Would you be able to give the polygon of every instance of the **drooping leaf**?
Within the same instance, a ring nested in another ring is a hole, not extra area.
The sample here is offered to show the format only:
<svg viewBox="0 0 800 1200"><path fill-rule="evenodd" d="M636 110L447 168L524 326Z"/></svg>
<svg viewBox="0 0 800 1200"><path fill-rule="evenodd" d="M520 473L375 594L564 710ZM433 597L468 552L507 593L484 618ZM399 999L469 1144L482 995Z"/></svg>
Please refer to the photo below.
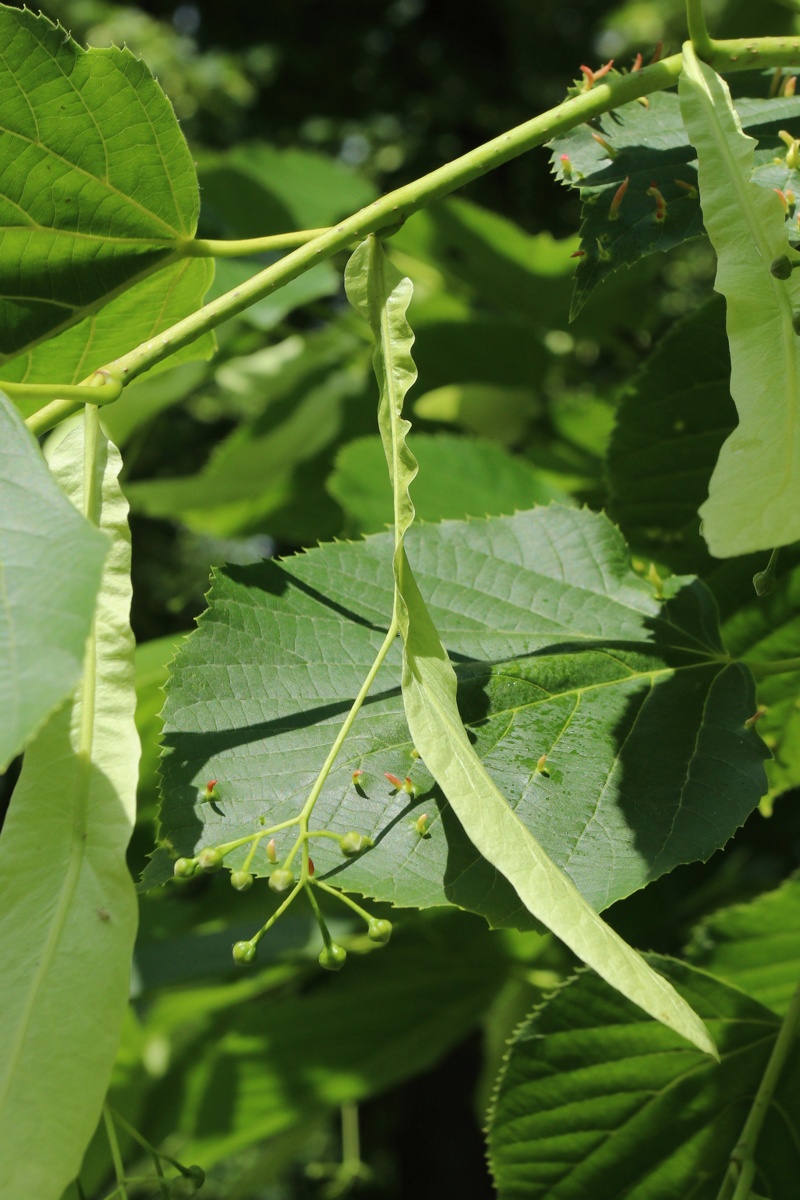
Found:
<svg viewBox="0 0 800 1200"><path fill-rule="evenodd" d="M463 517L507 514L564 497L542 480L531 466L488 442L447 435L419 435L415 440L414 452L420 466L420 474L414 485L414 503L418 518L429 521ZM326 486L351 519L352 532L371 533L380 531L392 522L392 493L386 474L385 458L379 437L365 437L349 443L338 453L335 469Z"/></svg>
<svg viewBox="0 0 800 1200"><path fill-rule="evenodd" d="M403 640L402 691L404 709L413 743L476 849L511 885L529 912L565 942L572 951L632 1000L712 1056L716 1052L705 1028L694 1012L656 972L602 920L528 830L486 770L470 742L457 704L457 679L450 660L414 578L405 550L405 536L415 517L409 489L419 467L406 441L410 423L402 417L404 399L417 374L411 355L413 335L406 317L413 286L387 260L379 240L372 236L359 247L349 261L344 280L349 300L369 322L375 344L373 364L379 388L378 422L394 497L394 620Z"/></svg>
<svg viewBox="0 0 800 1200"><path fill-rule="evenodd" d="M111 1073L129 993L130 962L137 920L135 895L124 857L133 823L139 746L134 723L133 648L128 619L130 603L130 550L126 505L116 483L120 457L101 435L93 470L99 498L100 524L113 538L99 593L95 632L89 642L84 675L74 699L57 711L28 748L0 839L0 943L4 967L0 977L0 1156L7 1195L57 1200L79 1170L82 1154L95 1128ZM59 482L76 505L83 507L83 428L72 431L57 449L52 465Z"/></svg>
<svg viewBox="0 0 800 1200"><path fill-rule="evenodd" d="M0 394L0 713L0 771L20 751L51 711L73 689L82 669L84 648L91 624L108 540L75 511L54 482L36 444L5 397Z"/></svg>
<svg viewBox="0 0 800 1200"><path fill-rule="evenodd" d="M200 307L214 274L214 264L211 260L192 259L173 264L153 277L140 281L107 304L99 311L59 334L5 363L0 369L3 379L12 382L41 383L79 383L94 371L151 338ZM216 344L213 333L208 333L177 352L151 370L156 373L188 361L212 357ZM42 402L26 399L17 402L18 411L28 417Z"/></svg>
<svg viewBox="0 0 800 1200"><path fill-rule="evenodd" d="M661 92L649 97L646 106L636 101L559 136L551 143L553 172L562 183L580 190L582 205L581 249L572 304L572 317L576 317L596 287L622 266L629 266L655 251L666 251L704 232L697 189L696 155L684 126L676 93ZM776 146L785 154L785 147L776 136L778 129L800 116L800 97L782 97L773 99L743 98L736 101L736 108L744 128L765 139L765 149L752 178L764 188L798 188L800 174L786 165L778 166L773 162ZM626 178L629 183L614 217L611 213L611 201ZM663 210L656 194L649 189L657 189L667 206Z"/></svg>
<svg viewBox="0 0 800 1200"><path fill-rule="evenodd" d="M685 954L691 963L724 979L782 1016L785 1014L800 977L800 878L794 877L775 889L746 902L724 908L699 924L693 931Z"/></svg>
<svg viewBox="0 0 800 1200"><path fill-rule="evenodd" d="M531 1016L513 1039L491 1113L488 1138L490 1163L501 1200L545 1200L589 1196L596 1200L673 1200L678 1196L715 1200L781 1026L778 1016L740 991L682 963L649 956L705 1021L721 1053L718 1065L678 1040L672 1032L651 1021L597 977L584 971ZM800 1059L795 1052L786 1065L774 1097L781 1119L766 1122L756 1148L758 1193L779 1200L792 1200L800 1167Z"/></svg>
<svg viewBox="0 0 800 1200"><path fill-rule="evenodd" d="M709 498L700 508L704 536L713 555L723 558L792 543L800 538L800 447L796 416L800 400L800 341L793 328L793 313L800 310L800 281L775 279L769 265L787 251L783 208L776 193L750 182L754 141L743 134L725 82L697 58L687 42L680 84L681 106L687 130L697 150L704 221L719 262L714 288L725 296L731 361L731 390L740 423L723 445L710 485Z"/></svg>
<svg viewBox="0 0 800 1200"><path fill-rule="evenodd" d="M0 43L3 47L4 106L0 149L3 285L0 363L85 318L137 280L174 260L183 241L194 236L199 202L195 168L172 108L145 65L126 50L115 48L84 50L46 17L23 9L1 6Z"/></svg>

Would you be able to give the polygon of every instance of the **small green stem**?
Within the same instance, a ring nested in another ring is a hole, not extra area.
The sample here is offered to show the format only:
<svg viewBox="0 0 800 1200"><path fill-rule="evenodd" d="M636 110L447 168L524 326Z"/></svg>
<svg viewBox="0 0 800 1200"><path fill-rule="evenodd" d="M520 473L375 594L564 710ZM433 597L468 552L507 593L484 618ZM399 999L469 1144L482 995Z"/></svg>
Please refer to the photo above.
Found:
<svg viewBox="0 0 800 1200"><path fill-rule="evenodd" d="M124 1167L111 1109L107 1102L103 1108L103 1116L106 1133L117 1182L117 1188L123 1200L128 1200L128 1195L124 1180L125 1176Z"/></svg>
<svg viewBox="0 0 800 1200"><path fill-rule="evenodd" d="M768 661L753 661L746 659L738 660L748 668L756 679L778 674L794 673L800 671L800 657L782 660Z"/></svg>
<svg viewBox="0 0 800 1200"><path fill-rule="evenodd" d="M698 57L705 59L712 51L711 41L706 24L705 15L703 7L703 0L686 0L686 8L689 37Z"/></svg>
<svg viewBox="0 0 800 1200"><path fill-rule="evenodd" d="M738 1141L731 1156L731 1162L718 1195L718 1200L747 1200L756 1169L755 1158L756 1145L774 1093L790 1051L800 1031L800 983L791 1000L754 1100ZM735 1188L731 1193L731 1186L735 1179Z"/></svg>
<svg viewBox="0 0 800 1200"><path fill-rule="evenodd" d="M329 227L325 227L241 240L189 239L182 245L182 256L187 257L211 257L218 258L239 257L274 251L294 249L329 232Z"/></svg>
<svg viewBox="0 0 800 1200"><path fill-rule="evenodd" d="M312 812L327 777L340 750L389 650L397 637L398 629L397 620L393 617L383 641L355 699L345 719L311 790L299 818L305 822L307 832L307 821Z"/></svg>
<svg viewBox="0 0 800 1200"><path fill-rule="evenodd" d="M262 927L250 940L253 944L257 945L260 940L264 935L288 908L294 900L301 889L306 885L300 880L294 887L286 898Z"/></svg>
<svg viewBox="0 0 800 1200"><path fill-rule="evenodd" d="M315 880L313 886L318 888L336 898L346 905L368 924L372 921L372 916L346 894L338 889L327 884L320 880Z"/></svg>
<svg viewBox="0 0 800 1200"><path fill-rule="evenodd" d="M251 842L256 845L263 838L298 824L299 820L298 816L270 827L242 837L215 847L223 856L231 851Z"/></svg>
<svg viewBox="0 0 800 1200"><path fill-rule="evenodd" d="M326 949L330 950L333 943L331 936L323 917L316 898L313 893L313 886L308 884L305 888L307 898L316 918Z"/></svg>
<svg viewBox="0 0 800 1200"><path fill-rule="evenodd" d="M361 1159L359 1121L358 1107L353 1101L341 1105L342 1151L342 1166L355 1175L359 1172L362 1164Z"/></svg>
<svg viewBox="0 0 800 1200"><path fill-rule="evenodd" d="M40 436L62 419L62 408L73 397L72 412L78 412L83 405L90 403L95 406L111 403L118 399L122 393L124 383L121 377L113 375L109 369L101 368L78 385L0 383L0 388L12 399L18 401L43 397L53 397L51 401L26 419L26 425L33 436Z"/></svg>

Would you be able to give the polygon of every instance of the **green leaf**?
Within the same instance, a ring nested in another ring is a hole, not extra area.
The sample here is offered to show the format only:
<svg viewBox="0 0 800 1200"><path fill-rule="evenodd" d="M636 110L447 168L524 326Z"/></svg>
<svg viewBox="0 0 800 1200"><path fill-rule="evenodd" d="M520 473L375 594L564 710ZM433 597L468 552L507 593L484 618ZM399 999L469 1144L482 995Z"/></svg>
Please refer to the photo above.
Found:
<svg viewBox="0 0 800 1200"><path fill-rule="evenodd" d="M365 1100L431 1067L473 1028L507 977L508 966L495 937L462 914L437 914L398 928L390 944L375 954L349 954L346 969L334 977L314 972L312 987L268 990L258 977L221 988L194 988L155 999L147 1014L147 1034L174 1048L174 1059L162 1084L164 1103L151 1106L152 1119L167 1110L163 1129L150 1131L158 1139L172 1132L181 1136L183 1161L198 1159L205 1167L240 1148L277 1134L343 1103ZM204 1097L201 1104L186 1100L174 1111L181 1097Z"/></svg>
<svg viewBox="0 0 800 1200"><path fill-rule="evenodd" d="M726 645L734 656L764 663L800 658L800 565L796 562L778 561L778 585L773 593L760 597L749 590L746 603L739 605L724 623L723 634ZM757 700L766 710L759 719L757 729L774 756L765 764L771 792L776 795L800 784L800 709L798 705L798 672L791 671L761 677L757 684ZM784 551L783 558L788 560L791 552Z"/></svg>
<svg viewBox="0 0 800 1200"><path fill-rule="evenodd" d="M94 371L163 331L201 306L214 275L214 264L211 260L192 259L173 264L155 276L141 281L108 303L97 313L3 365L1 374L8 382L77 384ZM214 333L208 333L159 363L148 374L148 380L154 374L188 361L211 358L216 348ZM36 411L42 401L29 399L17 402L17 408L25 418Z"/></svg>
<svg viewBox="0 0 800 1200"><path fill-rule="evenodd" d="M724 908L699 924L693 931L685 954L690 962L728 981L780 1015L785 1015L800 976L800 877L785 881L780 887L746 902Z"/></svg>
<svg viewBox="0 0 800 1200"><path fill-rule="evenodd" d="M775 192L750 183L754 141L743 134L725 82L698 60L687 42L680 84L682 110L689 134L697 150L704 221L719 260L715 288L725 296L731 359L731 392L738 411L739 425L723 446L710 484L709 497L700 509L704 535L713 556L727 557L790 543L800 538L800 445L796 415L800 400L800 341L792 326L793 311L800 311L800 281L775 279L769 265L787 250L783 208Z"/></svg>
<svg viewBox="0 0 800 1200"><path fill-rule="evenodd" d="M108 540L81 517L55 484L37 446L6 398L0 393L0 712L0 771L4 770L56 705L75 686L82 668L85 642L90 629Z"/></svg>
<svg viewBox="0 0 800 1200"><path fill-rule="evenodd" d="M606 462L609 491L609 511L635 550L667 563L677 571L712 565L699 532L698 509L708 493L708 484L723 441L736 423L735 409L729 393L730 368L723 303L716 298L674 326L647 359L619 407Z"/></svg>
<svg viewBox="0 0 800 1200"><path fill-rule="evenodd" d="M513 1040L491 1113L488 1137L490 1163L501 1200L589 1197L598 1200L674 1200L678 1196L715 1200L780 1028L778 1017L738 990L679 962L648 956L707 1023L721 1054L716 1064L678 1040L672 1032L651 1021L595 976L583 972L530 1017ZM793 1200L800 1163L800 1062L795 1054L780 1078L772 1109L758 1141L755 1188L775 1200Z"/></svg>
<svg viewBox="0 0 800 1200"><path fill-rule="evenodd" d="M564 498L540 479L538 473L522 459L512 457L490 443L449 435L419 436L415 440L414 452L420 466L420 474L414 485L414 502L418 518L429 521L472 516L499 515ZM385 458L379 437L365 437L349 443L338 453L335 470L327 482L328 489L352 520L352 532L371 533L380 531L392 522L392 492L386 476Z"/></svg>
<svg viewBox="0 0 800 1200"><path fill-rule="evenodd" d="M0 1153L8 1195L56 1200L79 1170L82 1154L95 1128L111 1073L129 993L130 962L137 921L135 894L124 857L134 818L139 747L134 724L133 647L128 621L130 591L127 507L116 483L120 457L101 437L93 469L101 526L112 535L85 672L75 697L51 718L27 751L0 840L0 943L4 968L0 976ZM82 427L69 434L54 454L53 472L77 507L83 508L84 456Z"/></svg>
<svg viewBox="0 0 800 1200"><path fill-rule="evenodd" d="M394 494L394 619L403 640L402 689L405 716L416 748L478 852L508 880L530 913L557 935L578 956L634 1002L713 1056L716 1050L700 1020L664 980L600 918L528 830L489 775L472 746L458 710L456 674L415 581L405 552L404 537L415 516L408 489L418 470L405 438L411 425L401 415L406 392L417 376L410 352L414 338L405 316L411 297L411 283L386 260L379 240L373 236L359 247L348 264L345 280L349 300L368 319L375 341L373 363L380 390L378 420Z"/></svg>
<svg viewBox="0 0 800 1200"><path fill-rule="evenodd" d="M683 862L707 857L743 823L765 791L763 743L743 722L756 710L753 683L742 667L721 661L714 602L702 583L678 579L664 604L631 568L625 543L604 516L552 505L510 517L422 526L408 535L408 552L431 613L456 667L460 711L475 745L521 820L596 907L604 907ZM391 537L384 533L357 544L335 543L280 562L220 569L214 576L206 611L176 657L167 691L161 816L167 838L179 854L253 833L262 817L276 823L296 815L385 636L392 604ZM353 890L412 907L452 902L482 913L495 924L527 920L513 892L475 852L423 765L413 759L398 688L399 655L392 650L317 803L314 823L343 834L354 828L377 841L370 853L346 863L327 839L312 850L318 870ZM393 794L386 771L416 781L418 799ZM219 779L220 814L200 801L208 778ZM425 811L432 817L430 837L420 840L412 819ZM548 777L535 770L540 754L548 753ZM364 769L360 795L350 778L354 769ZM270 867L260 851L254 868L263 875ZM241 866L243 849L225 861Z"/></svg>
<svg viewBox="0 0 800 1200"><path fill-rule="evenodd" d="M572 305L572 319L580 312L594 289L622 266L631 266L641 258L657 251L666 251L704 233L698 195L696 157L683 122L676 93L661 92L649 97L646 106L637 101L623 106L589 124L581 125L552 141L551 167L560 182L580 190L582 205L581 248ZM736 100L736 107L743 126L766 139L763 160L753 177L763 188L795 187L800 178L797 172L774 164L775 146L785 155L785 147L776 135L778 129L800 116L800 97ZM628 184L615 218L610 216L611 203L617 191L627 178ZM657 196L647 194L651 187L657 188L667 203L664 219L657 219Z"/></svg>
<svg viewBox="0 0 800 1200"><path fill-rule="evenodd" d="M0 337L0 363L88 316L133 283L175 259L182 242L194 236L199 202L194 165L170 104L144 64L127 51L116 48L84 50L46 17L6 6L0 7L0 43L3 47L4 102L0 157L5 193L0 206L5 287Z"/></svg>

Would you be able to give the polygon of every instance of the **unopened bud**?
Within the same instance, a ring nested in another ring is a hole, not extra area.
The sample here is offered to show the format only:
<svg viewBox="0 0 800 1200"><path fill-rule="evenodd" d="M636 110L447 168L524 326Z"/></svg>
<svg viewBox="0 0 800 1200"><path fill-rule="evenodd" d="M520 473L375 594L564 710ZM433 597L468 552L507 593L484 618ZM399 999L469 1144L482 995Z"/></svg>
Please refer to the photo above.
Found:
<svg viewBox="0 0 800 1200"><path fill-rule="evenodd" d="M286 868L278 868L269 875L269 887L278 894L288 890L294 884L294 876L292 871Z"/></svg>
<svg viewBox="0 0 800 1200"><path fill-rule="evenodd" d="M204 871L209 873L217 871L222 866L223 860L223 856L220 851L214 848L202 849L197 857L198 866Z"/></svg>
<svg viewBox="0 0 800 1200"><path fill-rule="evenodd" d="M360 854L374 845L372 839L355 831L351 831L342 836L339 843L341 851L345 856L351 857Z"/></svg>
<svg viewBox="0 0 800 1200"><path fill-rule="evenodd" d="M230 879L231 885L237 891L242 892L250 889L254 882L254 876L249 871L243 870L238 870L231 873Z"/></svg>
<svg viewBox="0 0 800 1200"><path fill-rule="evenodd" d="M390 939L392 932L392 924L388 920L374 918L370 920L368 927L368 936L371 941L381 944L387 943Z"/></svg>
<svg viewBox="0 0 800 1200"><path fill-rule="evenodd" d="M240 965L245 965L253 961L256 955L257 949L255 944L251 941L240 941L235 943L232 949L233 960Z"/></svg>
<svg viewBox="0 0 800 1200"><path fill-rule="evenodd" d="M173 871L174 876L178 878L191 878L195 873L197 866L196 860L183 857L177 859L174 864Z"/></svg>
<svg viewBox="0 0 800 1200"><path fill-rule="evenodd" d="M344 948L336 943L332 942L324 947L320 954L318 959L320 966L331 971L339 971L343 966L347 956Z"/></svg>

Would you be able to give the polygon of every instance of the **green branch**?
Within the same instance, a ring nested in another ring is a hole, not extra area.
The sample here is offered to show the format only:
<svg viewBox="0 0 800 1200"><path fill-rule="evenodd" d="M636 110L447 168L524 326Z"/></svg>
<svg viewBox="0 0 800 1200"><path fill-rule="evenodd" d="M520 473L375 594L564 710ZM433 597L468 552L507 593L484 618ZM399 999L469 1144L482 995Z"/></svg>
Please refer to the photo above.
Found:
<svg viewBox="0 0 800 1200"><path fill-rule="evenodd" d="M107 366L110 377L125 384L311 268L368 235L394 227L425 206L448 195L533 148L619 106L675 85L682 67L682 55L674 55L633 73L608 75L588 90L572 95L556 107L508 131L413 182L391 192L330 229L288 253L285 257ZM710 43L710 60L719 70L788 65L800 61L800 38L758 38ZM39 435L81 408L81 400L66 395L27 419L29 429ZM224 242L199 243L203 253L223 253Z"/></svg>

